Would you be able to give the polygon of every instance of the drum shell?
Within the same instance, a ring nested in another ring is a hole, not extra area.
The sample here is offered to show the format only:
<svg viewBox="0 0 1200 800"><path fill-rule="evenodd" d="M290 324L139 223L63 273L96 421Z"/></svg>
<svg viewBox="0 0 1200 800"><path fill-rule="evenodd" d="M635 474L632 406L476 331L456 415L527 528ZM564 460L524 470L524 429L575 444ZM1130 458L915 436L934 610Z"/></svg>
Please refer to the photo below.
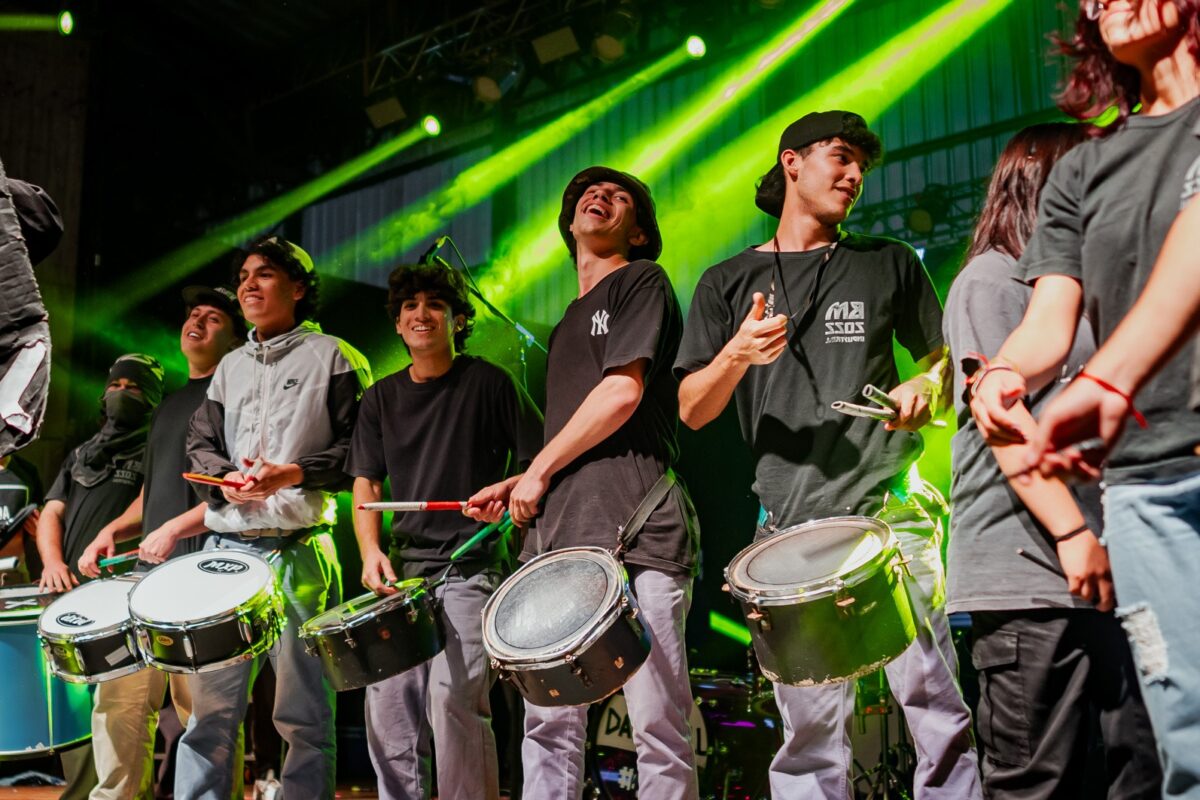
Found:
<svg viewBox="0 0 1200 800"><path fill-rule="evenodd" d="M914 641L916 629L912 607L903 576L906 572L894 548L886 565L855 584L806 602L765 605L739 598L763 675L775 682L800 686L829 684L853 680L875 671L902 653Z"/></svg>
<svg viewBox="0 0 1200 800"><path fill-rule="evenodd" d="M434 657L445 648L444 637L433 604L433 593L426 591L393 607L372 613L364 620L348 620L345 626L320 630L302 628L301 636L309 653L320 657L325 674L336 691L356 689L393 677Z"/></svg>
<svg viewBox="0 0 1200 800"><path fill-rule="evenodd" d="M219 669L254 658L269 649L279 637L284 618L277 587L273 584L271 589L262 591L249 601L226 615L179 624L151 620L132 615L138 648L147 664L167 672L182 673L200 673Z"/></svg>
<svg viewBox="0 0 1200 800"><path fill-rule="evenodd" d="M132 625L127 623L114 630L104 631L81 637L62 637L39 631L39 636L46 661L52 673L62 680L73 683L98 683L131 674L146 666L133 638ZM107 666L102 671L96 667L102 664ZM113 657L122 652L121 657Z"/></svg>

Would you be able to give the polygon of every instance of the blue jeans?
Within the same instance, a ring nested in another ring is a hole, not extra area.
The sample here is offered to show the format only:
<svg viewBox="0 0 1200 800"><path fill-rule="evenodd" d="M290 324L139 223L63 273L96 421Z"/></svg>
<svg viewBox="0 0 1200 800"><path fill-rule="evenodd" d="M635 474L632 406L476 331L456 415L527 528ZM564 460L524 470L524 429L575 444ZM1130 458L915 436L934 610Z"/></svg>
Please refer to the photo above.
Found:
<svg viewBox="0 0 1200 800"><path fill-rule="evenodd" d="M320 530L306 542L288 542L280 551L274 567L284 594L286 622L278 642L267 652L276 675L276 694L273 715L275 726L288 748L281 775L284 796L289 799L330 800L334 797L336 749L333 689L325 678L320 660L306 652L298 637L298 628L311 617L340 602L340 572L331 536ZM262 657L220 670L186 676L193 699L192 715L178 745L175 792L176 800L228 800L231 792L233 753L239 742L238 734ZM218 547L248 551L265 556L280 545L279 539L244 539L225 534L211 537L207 550Z"/></svg>
<svg viewBox="0 0 1200 800"><path fill-rule="evenodd" d="M1105 541L1108 548L1119 606L1117 613L1130 639L1163 768L1163 798L1200 798L1200 595L1196 592L1200 576L1200 473L1183 477L1147 483L1112 485L1105 489Z"/></svg>

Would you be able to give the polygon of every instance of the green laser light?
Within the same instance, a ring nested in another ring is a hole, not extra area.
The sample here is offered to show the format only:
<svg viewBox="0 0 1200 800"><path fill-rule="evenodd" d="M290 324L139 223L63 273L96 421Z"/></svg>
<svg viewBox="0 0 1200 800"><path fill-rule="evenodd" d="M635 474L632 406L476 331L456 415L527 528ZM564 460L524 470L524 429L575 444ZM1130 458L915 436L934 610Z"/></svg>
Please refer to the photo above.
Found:
<svg viewBox="0 0 1200 800"><path fill-rule="evenodd" d="M57 27L60 34L64 36L68 36L72 33L74 26L74 21L72 13L68 10L64 10L57 16Z"/></svg>
<svg viewBox="0 0 1200 800"><path fill-rule="evenodd" d="M692 35L686 41L685 47L688 54L691 58L696 59L704 57L706 53L706 45L704 41L700 36Z"/></svg>
<svg viewBox="0 0 1200 800"><path fill-rule="evenodd" d="M441 133L441 124L437 117L433 115L426 115L421 122L421 126L428 136L435 137Z"/></svg>

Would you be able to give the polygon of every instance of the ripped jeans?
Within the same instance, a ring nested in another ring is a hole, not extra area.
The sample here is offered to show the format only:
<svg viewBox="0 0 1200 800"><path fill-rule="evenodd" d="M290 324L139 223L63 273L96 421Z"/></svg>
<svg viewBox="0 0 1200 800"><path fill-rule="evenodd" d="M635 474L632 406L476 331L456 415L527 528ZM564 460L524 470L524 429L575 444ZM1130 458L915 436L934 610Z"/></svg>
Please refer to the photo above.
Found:
<svg viewBox="0 0 1200 800"><path fill-rule="evenodd" d="M1200 555L1200 472L1183 477L1146 483L1110 485L1105 490L1105 542L1108 548L1119 606L1117 611L1131 643L1163 768L1163 798L1200 798Z"/></svg>

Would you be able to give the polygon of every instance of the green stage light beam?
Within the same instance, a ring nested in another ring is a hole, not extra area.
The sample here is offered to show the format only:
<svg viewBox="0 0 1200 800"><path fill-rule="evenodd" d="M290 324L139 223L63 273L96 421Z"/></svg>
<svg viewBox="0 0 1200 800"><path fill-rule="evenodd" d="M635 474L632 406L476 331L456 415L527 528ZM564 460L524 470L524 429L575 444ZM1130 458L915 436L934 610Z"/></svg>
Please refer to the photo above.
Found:
<svg viewBox="0 0 1200 800"><path fill-rule="evenodd" d="M746 626L734 620L724 616L714 611L709 611L709 626L712 631L732 639L744 646L749 646L752 641L751 635Z"/></svg>
<svg viewBox="0 0 1200 800"><path fill-rule="evenodd" d="M418 125L323 175L260 206L223 223L200 238L149 263L121 281L98 302L92 320L93 329L109 324L126 310L181 281L200 267L314 202L404 150L430 136L424 126Z"/></svg>
<svg viewBox="0 0 1200 800"><path fill-rule="evenodd" d="M17 14L0 14L0 30L5 31L40 32L54 31L59 30L59 17L55 15Z"/></svg>
<svg viewBox="0 0 1200 800"><path fill-rule="evenodd" d="M627 170L649 182L736 107L738 102L763 83L852 4L854 0L825 0L808 9L773 37L722 72L707 90L698 93L665 120L645 131L605 162ZM532 282L566 257L557 228L558 200L553 199L505 236L489 269L482 279L485 295L495 303L507 302L518 287Z"/></svg>
<svg viewBox="0 0 1200 800"><path fill-rule="evenodd" d="M444 228L451 218L483 201L547 154L578 134L621 102L691 59L686 45L680 45L662 58L595 98L467 169L430 196L411 204L388 216L364 234L342 244L320 260L338 265L352 259L390 267L393 260Z"/></svg>
<svg viewBox="0 0 1200 800"><path fill-rule="evenodd" d="M760 214L753 202L756 180L770 168L781 130L807 112L831 108L845 108L874 121L993 18L1012 4L1013 0L957 0L950 2L762 122L699 164L677 191L677 202L660 214L660 227L668 247L676 286L687 297L702 269L708 266L714 249L735 247ZM722 197L722 214L713 214L693 206L691 197Z"/></svg>

